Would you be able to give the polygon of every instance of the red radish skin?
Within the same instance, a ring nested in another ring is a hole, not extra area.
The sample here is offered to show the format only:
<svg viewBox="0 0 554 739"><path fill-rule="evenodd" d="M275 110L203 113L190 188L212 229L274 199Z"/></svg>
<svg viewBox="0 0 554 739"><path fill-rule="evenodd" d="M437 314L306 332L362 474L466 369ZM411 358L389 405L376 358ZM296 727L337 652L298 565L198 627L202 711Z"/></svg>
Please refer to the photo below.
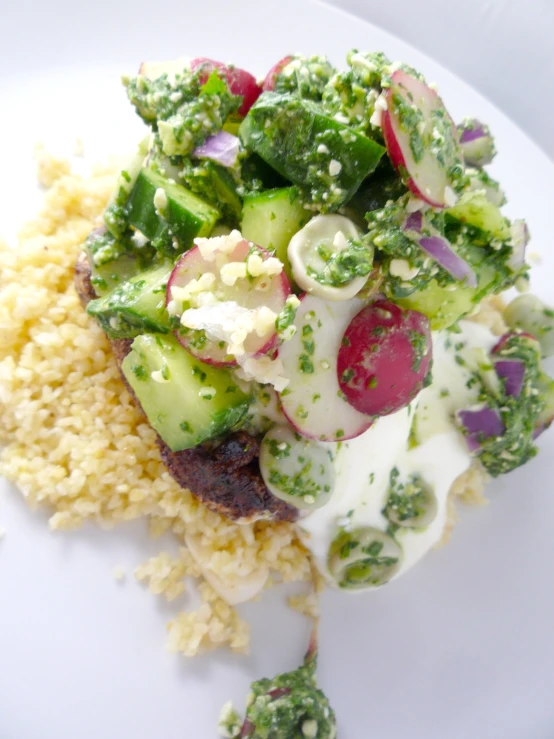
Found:
<svg viewBox="0 0 554 739"><path fill-rule="evenodd" d="M269 71L266 76L262 85L262 89L265 93L265 91L273 91L275 86L276 78L282 71L294 58L292 55L288 55L276 63Z"/></svg>
<svg viewBox="0 0 554 739"><path fill-rule="evenodd" d="M326 301L305 293L297 310L294 324L298 328L293 337L279 346L278 355L283 363L285 376L289 379L289 384L279 395L281 407L287 419L297 432L305 437L326 442L343 441L359 436L371 426L374 419L355 410L346 400L339 387L336 366L341 339L349 323L365 304L358 299L338 302ZM312 366L307 370L305 362Z"/></svg>
<svg viewBox="0 0 554 739"><path fill-rule="evenodd" d="M495 345L491 351L492 354L498 354L501 350L507 346L509 339L513 336L524 337L529 339L537 343L536 337L529 333L525 332L507 332L501 336L499 340Z"/></svg>
<svg viewBox="0 0 554 739"><path fill-rule="evenodd" d="M218 293L221 301L233 301L246 308L253 309L266 306L277 314L284 308L287 297L291 294L291 286L284 270L279 274L266 277L270 283L269 289L262 291L255 290L248 280L240 279L232 286L225 285L218 280L219 271L214 262L208 262L203 258L198 246L194 246L179 259L170 276L166 292L166 307L172 300L172 286L184 287L190 282L208 272L216 274L216 282L213 291ZM195 333L184 333L181 327L175 330L175 334L180 343L192 354L204 362L216 366L234 367L238 364L235 358L229 356L225 347L219 346L220 342L208 339L203 346L194 345ZM248 355L259 356L266 354L277 346L278 337L275 331L270 334L260 337L253 333L248 336L244 345ZM238 262L245 261L253 245L248 240L241 240L227 257L230 262ZM255 248L264 261L274 255L260 247Z"/></svg>
<svg viewBox="0 0 554 739"><path fill-rule="evenodd" d="M382 117L382 129L390 160L409 188L417 196L435 208L443 208L450 204L448 190L452 185L449 174L450 167L462 161L462 157L455 126L438 94L423 82L401 70L396 70L391 79L392 84L386 95L387 108ZM410 132L403 129L395 109L394 99L397 94L408 101L409 106L416 106L423 115L426 132L432 131L434 126L432 115L435 111L440 111L450 121L452 132L452 146L449 160L442 164L437 160L428 147L425 147L421 160L417 163L410 148Z"/></svg>
<svg viewBox="0 0 554 739"><path fill-rule="evenodd" d="M228 83L230 91L235 95L242 96L243 101L238 111L239 116L245 116L254 103L262 92L262 87L259 86L254 76L245 70L234 66L229 67L221 62L206 58L196 58L191 61L191 68L193 71L201 67L206 71L201 77L202 82L205 82L209 76L214 70L218 70Z"/></svg>
<svg viewBox="0 0 554 739"><path fill-rule="evenodd" d="M382 416L396 412L411 402L423 387L432 359L432 343L428 318L419 312L403 309L388 300L377 300L360 311L352 320L345 331L338 356L337 375L340 387L350 404L361 413L374 416Z"/></svg>

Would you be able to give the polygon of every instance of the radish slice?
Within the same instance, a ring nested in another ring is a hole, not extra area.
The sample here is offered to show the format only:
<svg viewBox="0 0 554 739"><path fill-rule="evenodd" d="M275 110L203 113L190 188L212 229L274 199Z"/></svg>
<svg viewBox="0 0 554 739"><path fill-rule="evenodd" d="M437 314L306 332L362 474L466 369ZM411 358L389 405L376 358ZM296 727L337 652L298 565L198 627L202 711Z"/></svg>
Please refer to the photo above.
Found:
<svg viewBox="0 0 554 739"><path fill-rule="evenodd" d="M277 337L275 321L279 312L284 308L287 297L290 293L290 286L281 262L266 251L242 238L237 230L231 234L207 239L196 239L196 245L178 261L169 279L166 295L166 303L169 314L181 319L175 333L178 339L191 353L207 363L233 366L237 364L237 357L265 354L276 345Z"/></svg>
<svg viewBox="0 0 554 739"><path fill-rule="evenodd" d="M205 82L213 71L217 70L226 81L232 94L243 97L243 101L238 111L239 115L245 116L263 90L258 84L254 76L247 71L237 67L225 65L221 62L205 58L196 58L191 61L190 66L193 71L202 68L203 74L200 81Z"/></svg>
<svg viewBox="0 0 554 739"><path fill-rule="evenodd" d="M283 411L292 426L303 436L324 441L337 441L357 437L371 426L373 419L357 411L349 405L340 389L337 377L337 359L343 334L352 319L362 308L364 303L357 299L340 302L328 302L306 294L297 310L295 322L297 330L294 336L279 348L279 357L283 363L285 375L289 378L289 386L279 395Z"/></svg>
<svg viewBox="0 0 554 739"><path fill-rule="evenodd" d="M335 473L330 450L314 441L300 437L290 426L280 425L270 430L263 439L260 451L260 470L265 483L272 494L300 509L314 510L326 504L333 492Z"/></svg>
<svg viewBox="0 0 554 739"><path fill-rule="evenodd" d="M265 91L271 91L275 88L276 79L283 70L295 57L288 55L276 63L269 71L266 76L262 85L262 89L265 93Z"/></svg>
<svg viewBox="0 0 554 739"><path fill-rule="evenodd" d="M402 70L396 70L391 79L391 85L387 93L387 110L383 112L382 129L391 162L411 191L433 207L440 208L455 205L456 199L453 187L455 179L462 171L462 156L454 124L437 93L421 81Z"/></svg>
<svg viewBox="0 0 554 739"><path fill-rule="evenodd" d="M354 317L346 329L338 352L337 371L339 385L349 403L360 412L372 416L381 416L396 412L410 403L423 387L432 361L432 344L428 318L419 312L403 309L388 300L377 300L364 308Z"/></svg>

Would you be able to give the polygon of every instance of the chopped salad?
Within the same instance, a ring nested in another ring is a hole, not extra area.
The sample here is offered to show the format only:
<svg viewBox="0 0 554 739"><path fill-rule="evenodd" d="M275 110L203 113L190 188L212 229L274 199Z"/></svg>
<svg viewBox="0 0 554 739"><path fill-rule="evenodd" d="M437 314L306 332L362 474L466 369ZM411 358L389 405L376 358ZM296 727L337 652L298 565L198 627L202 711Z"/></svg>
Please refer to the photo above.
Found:
<svg viewBox="0 0 554 739"><path fill-rule="evenodd" d="M259 82L246 70L206 58L141 65L137 76L123 78L129 100L146 125L145 138L121 175L102 224L84 244L96 297L87 306L111 340L132 340L121 370L150 423L172 453L216 444L241 429L260 444L256 466L269 493L293 508L300 535L326 581L347 591L375 589L401 574L439 540L446 524L448 495L456 479L475 464L492 476L508 473L536 455L535 439L550 425L554 412L554 382L543 370L541 359L554 353L554 311L529 293L528 228L523 220L510 221L501 210L506 201L503 189L484 169L497 153L490 129L476 118L454 123L438 91L417 70L376 53L352 50L342 71L323 56L286 55ZM335 737L335 717L315 682L315 650L298 672L255 683L244 721L227 706L220 726L228 737ZM484 300L514 287L521 293L502 313L506 329L500 337L470 320Z"/></svg>

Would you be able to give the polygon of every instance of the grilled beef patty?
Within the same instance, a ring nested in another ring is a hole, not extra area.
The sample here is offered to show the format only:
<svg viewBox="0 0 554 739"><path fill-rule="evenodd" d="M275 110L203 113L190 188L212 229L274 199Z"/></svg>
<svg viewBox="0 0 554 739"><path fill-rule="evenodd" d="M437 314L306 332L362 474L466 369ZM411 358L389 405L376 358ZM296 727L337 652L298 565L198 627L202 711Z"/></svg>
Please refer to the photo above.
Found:
<svg viewBox="0 0 554 739"><path fill-rule="evenodd" d="M297 509L272 495L265 485L259 469L259 440L244 431L238 431L218 440L207 442L194 448L176 452L171 451L165 442L158 436L157 440L163 460L172 476L181 487L189 489L209 508L233 520L244 519L266 518L282 521L294 521L298 514ZM79 256L75 270L75 288L84 307L97 296L91 281L91 272L87 257L84 253ZM117 339L110 342L113 353L119 366L130 351L132 339ZM132 390L127 386L133 398Z"/></svg>

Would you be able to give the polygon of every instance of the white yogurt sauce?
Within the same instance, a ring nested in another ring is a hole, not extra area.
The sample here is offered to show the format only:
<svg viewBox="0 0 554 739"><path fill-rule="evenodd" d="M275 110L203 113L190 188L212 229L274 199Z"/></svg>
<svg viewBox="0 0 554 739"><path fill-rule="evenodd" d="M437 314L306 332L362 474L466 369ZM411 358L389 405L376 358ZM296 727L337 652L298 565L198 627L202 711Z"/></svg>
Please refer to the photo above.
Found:
<svg viewBox="0 0 554 739"><path fill-rule="evenodd" d="M402 564L395 577L399 576L421 559L440 539L446 523L447 499L452 483L469 467L471 460L463 436L455 427L453 417L455 411L476 402L478 389L466 386L471 375L485 359L497 340L486 327L467 321L461 321L461 333L436 332L433 336L433 383L424 389L410 406L380 419L361 436L341 444L327 444L335 453L336 486L331 501L300 520L299 525L304 542L311 551L321 572L333 583L326 564L329 547L341 526L353 529L362 526L371 526L385 531L389 523L382 512L388 496L391 470L397 467L403 479L417 472L433 490L437 500L438 508L436 517L426 528L400 528L395 537L403 550ZM411 426L417 445L410 447ZM461 356L465 364L460 366L455 355Z"/></svg>

